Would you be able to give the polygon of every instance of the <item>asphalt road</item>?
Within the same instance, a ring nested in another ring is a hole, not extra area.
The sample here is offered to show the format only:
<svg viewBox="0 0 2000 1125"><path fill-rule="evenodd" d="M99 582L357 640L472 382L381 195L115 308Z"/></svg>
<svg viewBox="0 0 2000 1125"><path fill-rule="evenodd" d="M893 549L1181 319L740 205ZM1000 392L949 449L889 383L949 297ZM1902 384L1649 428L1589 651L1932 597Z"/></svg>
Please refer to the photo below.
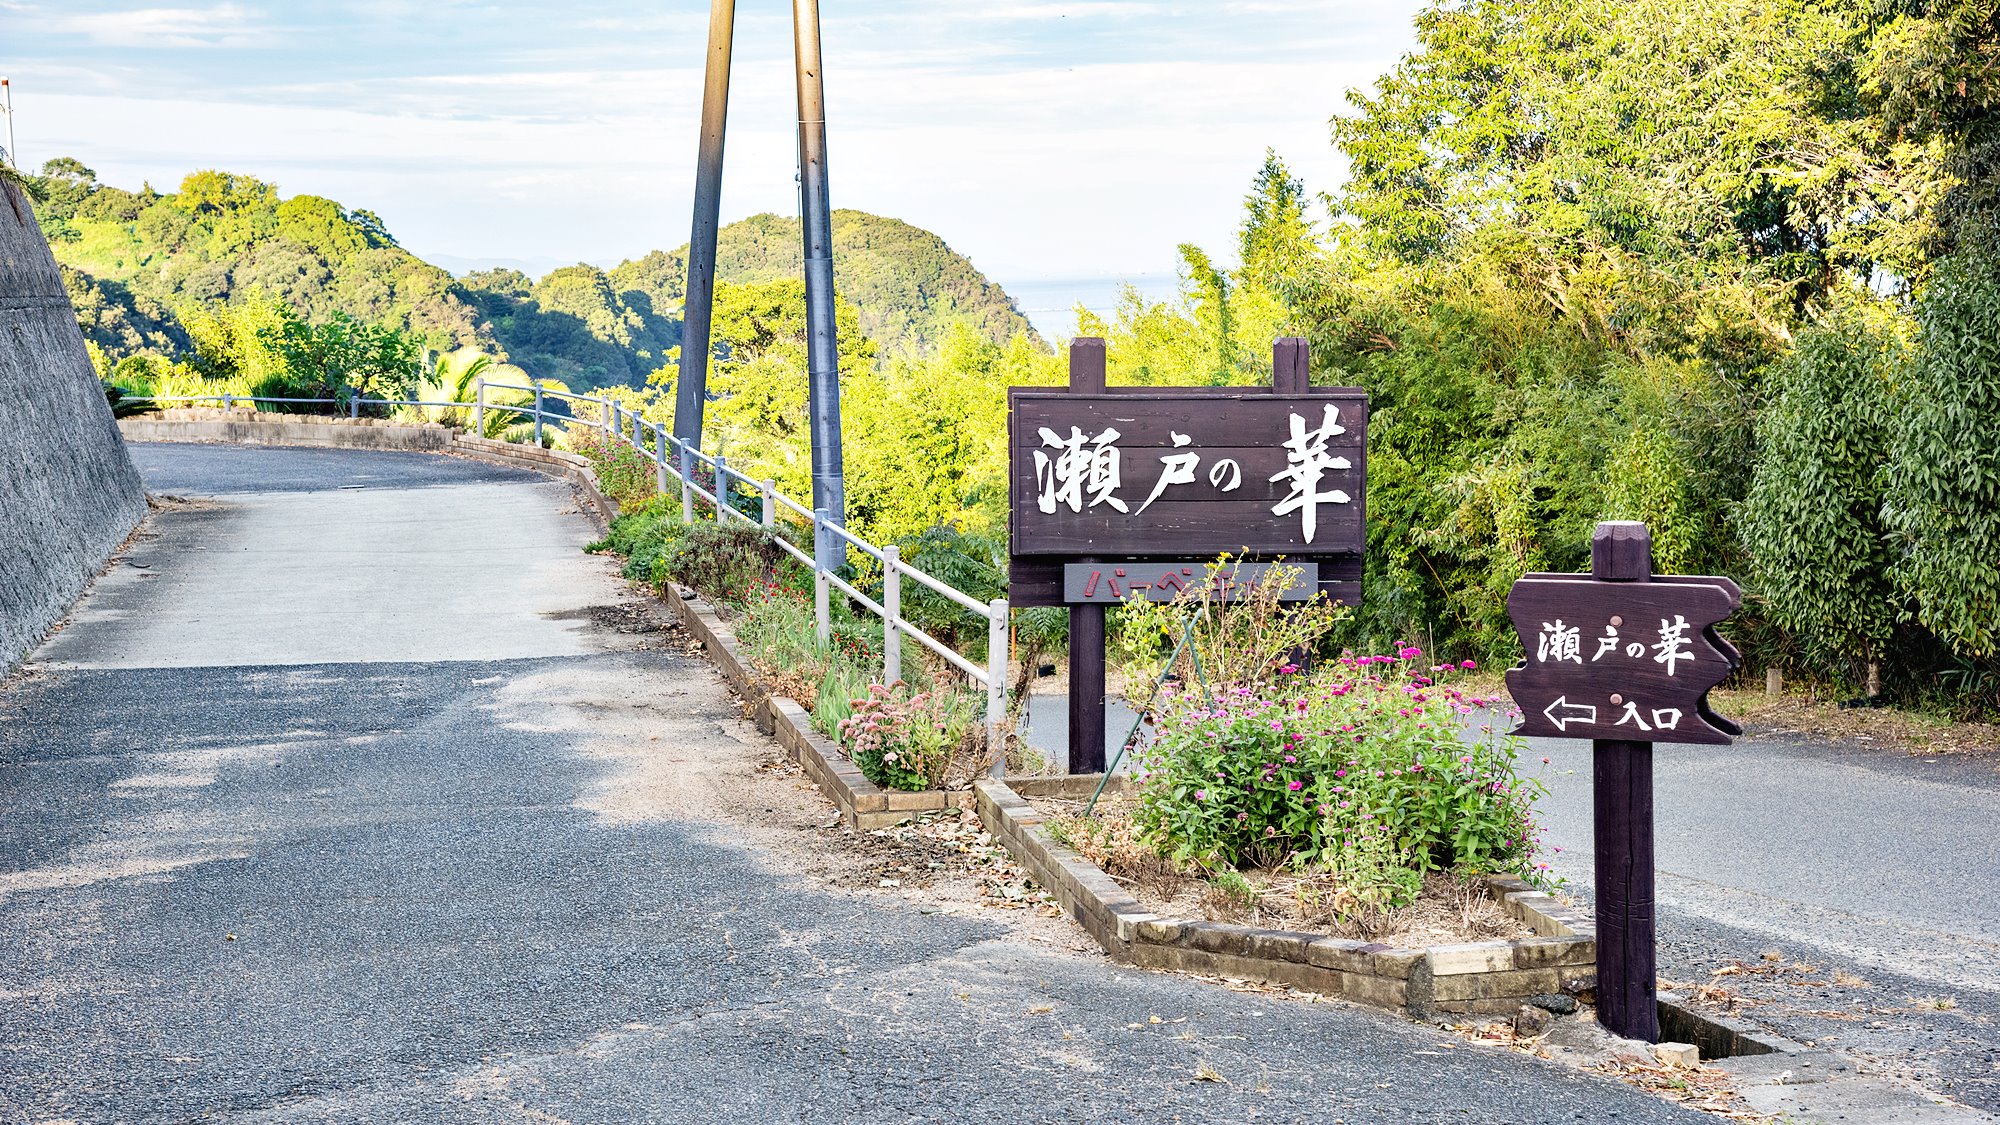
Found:
<svg viewBox="0 0 2000 1125"><path fill-rule="evenodd" d="M76 617L0 697L0 1122L853 1121L1675 1122L1704 1120L1617 1084L1510 1053L1474 1049L1380 1012L1336 1004L1307 1005L1124 968L1024 934L998 912L928 913L891 895L850 892L802 878L773 833L714 809L761 805L778 820L824 818L809 794L758 769L759 745L708 665L629 627L629 599L604 562L575 551L592 533L559 486L446 459L201 447L139 449L155 489L215 498L212 506L168 509ZM476 603L403 596L392 620L355 616L411 587L486 592ZM229 547L271 561L271 573L213 563ZM430 524L447 528L410 556L404 540Z"/></svg>
<svg viewBox="0 0 2000 1125"><path fill-rule="evenodd" d="M2000 1111L2000 800L2000 771L1991 757L1913 756L1882 748L1750 737L1730 747L1660 746L1655 751L1657 882L1661 976L1685 984L1719 983L1746 998L1736 1013L1797 1040L1833 1047L1989 1112ZM1590 743L1533 739L1529 765L1552 789L1541 806L1555 870L1587 902L1593 885ZM1760 969L1804 963L1818 972L1712 975L1739 961Z"/></svg>

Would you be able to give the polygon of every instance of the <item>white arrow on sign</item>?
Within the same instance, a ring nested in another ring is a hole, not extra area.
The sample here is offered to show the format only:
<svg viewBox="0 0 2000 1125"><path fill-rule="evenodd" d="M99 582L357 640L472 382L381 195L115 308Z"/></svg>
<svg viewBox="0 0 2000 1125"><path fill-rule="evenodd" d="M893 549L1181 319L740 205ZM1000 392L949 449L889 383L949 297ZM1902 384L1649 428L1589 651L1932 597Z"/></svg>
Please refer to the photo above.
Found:
<svg viewBox="0 0 2000 1125"><path fill-rule="evenodd" d="M1545 710L1545 714L1560 730L1565 731L1569 722L1577 722L1594 724L1597 720L1597 707L1590 705L1567 704L1566 697L1560 696Z"/></svg>

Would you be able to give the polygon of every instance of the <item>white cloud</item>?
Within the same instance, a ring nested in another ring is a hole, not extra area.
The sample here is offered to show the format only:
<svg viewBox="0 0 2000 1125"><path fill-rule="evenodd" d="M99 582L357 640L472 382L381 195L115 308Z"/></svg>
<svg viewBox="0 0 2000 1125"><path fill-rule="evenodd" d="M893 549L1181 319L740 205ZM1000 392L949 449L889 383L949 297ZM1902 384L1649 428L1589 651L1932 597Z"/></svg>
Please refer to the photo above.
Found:
<svg viewBox="0 0 2000 1125"><path fill-rule="evenodd" d="M269 45L276 37L250 10L236 4L222 4L204 8L144 8L130 11L55 15L36 12L45 32L83 36L94 46L154 48L249 48Z"/></svg>
<svg viewBox="0 0 2000 1125"><path fill-rule="evenodd" d="M1373 8L1342 17L1300 0L1223 0L1250 30L1211 44L1195 42L1220 3L1004 0L997 10L1027 22L1081 10L1104 15L1095 44L1080 47L1060 31L1018 36L1005 24L964 19L975 4L896 2L856 8L826 26L833 203L893 215L934 230L998 277L1120 275L1172 270L1175 243L1191 240L1230 258L1242 198L1267 146L1275 147L1315 191L1335 188L1345 171L1326 131L1348 87L1368 84L1408 46L1407 22ZM405 42L403 57L370 56L364 68L333 49L314 66L283 65L315 44L292 30L282 51L231 55L262 66L230 68L219 82L205 56L62 54L15 76L34 96L21 120L23 147L37 158L73 153L113 184L171 186L192 168L224 167L377 211L413 250L474 259L616 260L687 239L706 5L685 1L632 18L650 30L613 36L511 35L503 51L421 50ZM738 22L724 216L795 211L796 127L789 17L748 11ZM226 6L145 9L207 15L211 22L163 26L216 28ZM1131 13L1148 14L1144 35L1122 31ZM583 22L611 20L602 10L577 13ZM1279 50L1269 46L1276 29L1291 33ZM406 0L369 0L380 10Z"/></svg>

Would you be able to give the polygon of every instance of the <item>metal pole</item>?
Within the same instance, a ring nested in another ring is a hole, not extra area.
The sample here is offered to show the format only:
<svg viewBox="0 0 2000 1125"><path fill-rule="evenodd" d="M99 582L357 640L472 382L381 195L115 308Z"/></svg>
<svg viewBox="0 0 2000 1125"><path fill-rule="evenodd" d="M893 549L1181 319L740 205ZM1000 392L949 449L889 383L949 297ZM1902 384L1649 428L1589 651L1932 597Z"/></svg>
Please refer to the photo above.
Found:
<svg viewBox="0 0 2000 1125"><path fill-rule="evenodd" d="M830 588L828 580L829 569L816 555L814 567L816 634L821 644L830 643ZM829 519L826 508L815 508L814 525L815 542L819 542L830 536L825 527Z"/></svg>
<svg viewBox="0 0 2000 1125"><path fill-rule="evenodd" d="M883 546L883 614L884 628L883 683L892 685L901 679L900 580L900 548L891 544Z"/></svg>
<svg viewBox="0 0 2000 1125"><path fill-rule="evenodd" d="M733 35L734 0L712 0L695 195L683 316L683 328L673 432L687 447L701 447L710 346L715 265Z"/></svg>
<svg viewBox="0 0 2000 1125"><path fill-rule="evenodd" d="M776 513L775 484L774 480L766 479L760 483L761 502L760 525L767 529L775 528Z"/></svg>
<svg viewBox="0 0 2000 1125"><path fill-rule="evenodd" d="M727 472L726 457L718 453L714 459L714 469L713 492L715 499L715 509L714 516L715 522L719 525L725 522L725 508L727 504Z"/></svg>
<svg viewBox="0 0 2000 1125"><path fill-rule="evenodd" d="M987 710L986 725L988 753L992 756L988 775L995 778L1004 777L1006 764L1003 726L1006 715L1006 687L1009 639L1009 603L1004 599L994 599L989 604L989 642L987 666Z"/></svg>
<svg viewBox="0 0 2000 1125"><path fill-rule="evenodd" d="M5 116L7 125L6 146L6 157L8 165L18 171L20 167L16 150L14 122L14 114L11 102L11 84L8 78L0 76L0 113Z"/></svg>
<svg viewBox="0 0 2000 1125"><path fill-rule="evenodd" d="M1593 786L1599 1023L1614 1034L1647 1042L1659 1042L1656 947L1653 744L1620 740L1593 740ZM1650 535L1643 523L1607 522L1598 524L1592 539L1592 578L1612 582L1647 582L1651 575Z"/></svg>
<svg viewBox="0 0 2000 1125"><path fill-rule="evenodd" d="M486 390L483 375L475 378L475 395L474 432L475 436L483 437L485 428L485 400Z"/></svg>
<svg viewBox="0 0 2000 1125"><path fill-rule="evenodd" d="M834 524L845 526L843 461L841 443L840 399L823 82L818 0L794 0L795 44L799 114L799 156L808 334L809 421L814 506L826 510ZM816 540L816 554L824 568L836 569L846 561L843 546L823 535Z"/></svg>
<svg viewBox="0 0 2000 1125"><path fill-rule="evenodd" d="M533 436L534 443L539 449L543 444L543 424L544 394L543 389L538 386L535 391L533 407L534 411Z"/></svg>

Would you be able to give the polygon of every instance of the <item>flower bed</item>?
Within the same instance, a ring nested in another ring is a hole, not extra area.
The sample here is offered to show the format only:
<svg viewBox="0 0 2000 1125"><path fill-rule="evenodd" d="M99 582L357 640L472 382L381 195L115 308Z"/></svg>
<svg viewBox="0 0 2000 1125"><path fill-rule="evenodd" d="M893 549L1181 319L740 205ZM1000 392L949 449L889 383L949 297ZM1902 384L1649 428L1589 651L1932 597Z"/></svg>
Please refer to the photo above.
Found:
<svg viewBox="0 0 2000 1125"><path fill-rule="evenodd" d="M1519 878L1484 876L1479 880L1506 913L1534 932L1535 937L1411 947L1320 933L1224 923L1151 910L1105 872L1054 837L1032 799L1086 799L1101 779L1079 777L976 782L977 810L988 830L1113 958L1144 966L1271 983L1403 1011L1419 1020L1475 1014L1509 1015L1536 996L1579 992L1595 982L1595 932L1587 918ZM1112 778L1108 790L1130 787L1129 779Z"/></svg>
<svg viewBox="0 0 2000 1125"><path fill-rule="evenodd" d="M1096 808L1086 781L980 785L981 814L1032 868L1063 889L1078 918L1112 953L1143 963L1254 977L1426 1012L1511 1012L1524 997L1558 990L1590 974L1595 945L1551 896L1532 812L1542 787L1516 771L1523 742L1494 728L1495 701L1466 695L1452 683L1473 665L1431 662L1413 645L1386 656L1344 655L1305 672L1292 654L1313 651L1342 617L1337 606L1278 604L1288 576L1276 567L1257 587L1226 603L1209 598L1212 582L1166 606L1128 605L1124 628L1146 644L1176 642L1158 682L1175 686L1152 700L1156 734L1137 754L1130 777L1113 779L1111 804Z"/></svg>
<svg viewBox="0 0 2000 1125"><path fill-rule="evenodd" d="M760 529L740 524L680 523L675 506L657 499L641 503L616 523L600 548L624 555L626 576L652 585L704 644L765 731L774 734L857 827L876 827L917 812L967 804L960 795L984 759L979 697L960 687L949 669L927 669L922 658L905 660L929 686L878 683L883 639L879 624L857 620L838 599L830 639L821 642L810 597L810 577Z"/></svg>

